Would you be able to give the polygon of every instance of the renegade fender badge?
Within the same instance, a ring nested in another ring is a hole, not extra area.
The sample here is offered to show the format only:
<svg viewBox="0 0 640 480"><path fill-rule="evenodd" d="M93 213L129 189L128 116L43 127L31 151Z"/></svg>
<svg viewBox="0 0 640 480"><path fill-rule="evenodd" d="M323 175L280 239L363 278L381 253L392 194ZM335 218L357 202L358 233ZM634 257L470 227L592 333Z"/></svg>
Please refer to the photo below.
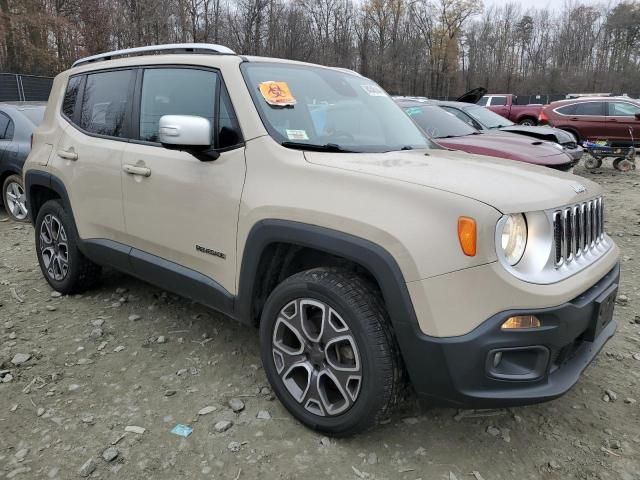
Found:
<svg viewBox="0 0 640 480"><path fill-rule="evenodd" d="M196 244L195 246L197 251L203 253L210 255L215 256L222 259L226 259L226 254L225 254L221 252L210 249Z"/></svg>

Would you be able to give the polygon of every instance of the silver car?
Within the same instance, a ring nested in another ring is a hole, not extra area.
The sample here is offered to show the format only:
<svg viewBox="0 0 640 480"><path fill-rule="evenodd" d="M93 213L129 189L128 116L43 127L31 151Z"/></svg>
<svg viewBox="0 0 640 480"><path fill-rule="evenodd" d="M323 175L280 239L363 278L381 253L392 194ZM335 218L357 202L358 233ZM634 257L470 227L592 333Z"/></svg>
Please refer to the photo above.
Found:
<svg viewBox="0 0 640 480"><path fill-rule="evenodd" d="M14 102L10 103L0 103L0 171L1 201L10 217L17 221L26 221L29 217L22 177L22 167L31 148L31 136L35 128L42 122L46 104L45 102Z"/></svg>

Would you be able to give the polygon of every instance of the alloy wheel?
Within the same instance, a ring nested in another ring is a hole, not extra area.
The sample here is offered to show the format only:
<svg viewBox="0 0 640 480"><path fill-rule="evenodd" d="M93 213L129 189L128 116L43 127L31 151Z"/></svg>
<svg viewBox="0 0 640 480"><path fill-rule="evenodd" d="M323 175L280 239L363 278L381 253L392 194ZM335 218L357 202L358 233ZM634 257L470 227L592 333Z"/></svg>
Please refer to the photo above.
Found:
<svg viewBox="0 0 640 480"><path fill-rule="evenodd" d="M65 230L60 220L55 216L51 214L47 214L41 223L39 236L40 250L43 263L46 271L50 278L56 281L61 281L65 279L69 269L69 253L67 235Z"/></svg>
<svg viewBox="0 0 640 480"><path fill-rule="evenodd" d="M5 196L6 203L9 210L14 217L19 220L23 220L27 218L28 214L26 203L26 196L22 185L16 182L10 182L7 186Z"/></svg>
<svg viewBox="0 0 640 480"><path fill-rule="evenodd" d="M319 416L335 416L346 412L356 401L362 385L362 364L355 337L340 315L326 303L313 299L301 298L289 302L280 312L273 331L272 342L272 352L275 368L287 391L306 411Z"/></svg>

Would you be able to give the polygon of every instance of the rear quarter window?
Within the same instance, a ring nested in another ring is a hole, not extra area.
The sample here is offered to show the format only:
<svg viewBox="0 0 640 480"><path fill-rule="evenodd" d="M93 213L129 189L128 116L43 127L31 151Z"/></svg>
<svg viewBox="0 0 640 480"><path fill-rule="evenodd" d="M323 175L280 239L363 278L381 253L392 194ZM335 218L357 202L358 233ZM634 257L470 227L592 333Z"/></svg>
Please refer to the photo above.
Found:
<svg viewBox="0 0 640 480"><path fill-rule="evenodd" d="M62 112L64 116L71 120L74 118L75 107L77 102L79 89L81 82L81 77L79 76L69 78L62 106Z"/></svg>
<svg viewBox="0 0 640 480"><path fill-rule="evenodd" d="M0 111L0 140L11 140L13 137L14 128L13 126L13 122L10 117L6 114Z"/></svg>
<svg viewBox="0 0 640 480"><path fill-rule="evenodd" d="M562 115L571 115L575 114L576 104L571 104L573 105L568 105L560 107L555 109L556 112Z"/></svg>

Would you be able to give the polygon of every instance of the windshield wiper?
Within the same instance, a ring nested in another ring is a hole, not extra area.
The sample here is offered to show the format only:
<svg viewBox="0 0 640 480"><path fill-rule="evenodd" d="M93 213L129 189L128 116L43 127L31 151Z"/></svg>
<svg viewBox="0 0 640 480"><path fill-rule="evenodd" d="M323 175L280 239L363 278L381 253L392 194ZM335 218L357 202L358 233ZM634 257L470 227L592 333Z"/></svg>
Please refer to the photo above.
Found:
<svg viewBox="0 0 640 480"><path fill-rule="evenodd" d="M355 151L346 149L335 143L319 144L304 143L300 142L285 141L281 143L281 145L288 148L313 151L328 152L356 153Z"/></svg>

